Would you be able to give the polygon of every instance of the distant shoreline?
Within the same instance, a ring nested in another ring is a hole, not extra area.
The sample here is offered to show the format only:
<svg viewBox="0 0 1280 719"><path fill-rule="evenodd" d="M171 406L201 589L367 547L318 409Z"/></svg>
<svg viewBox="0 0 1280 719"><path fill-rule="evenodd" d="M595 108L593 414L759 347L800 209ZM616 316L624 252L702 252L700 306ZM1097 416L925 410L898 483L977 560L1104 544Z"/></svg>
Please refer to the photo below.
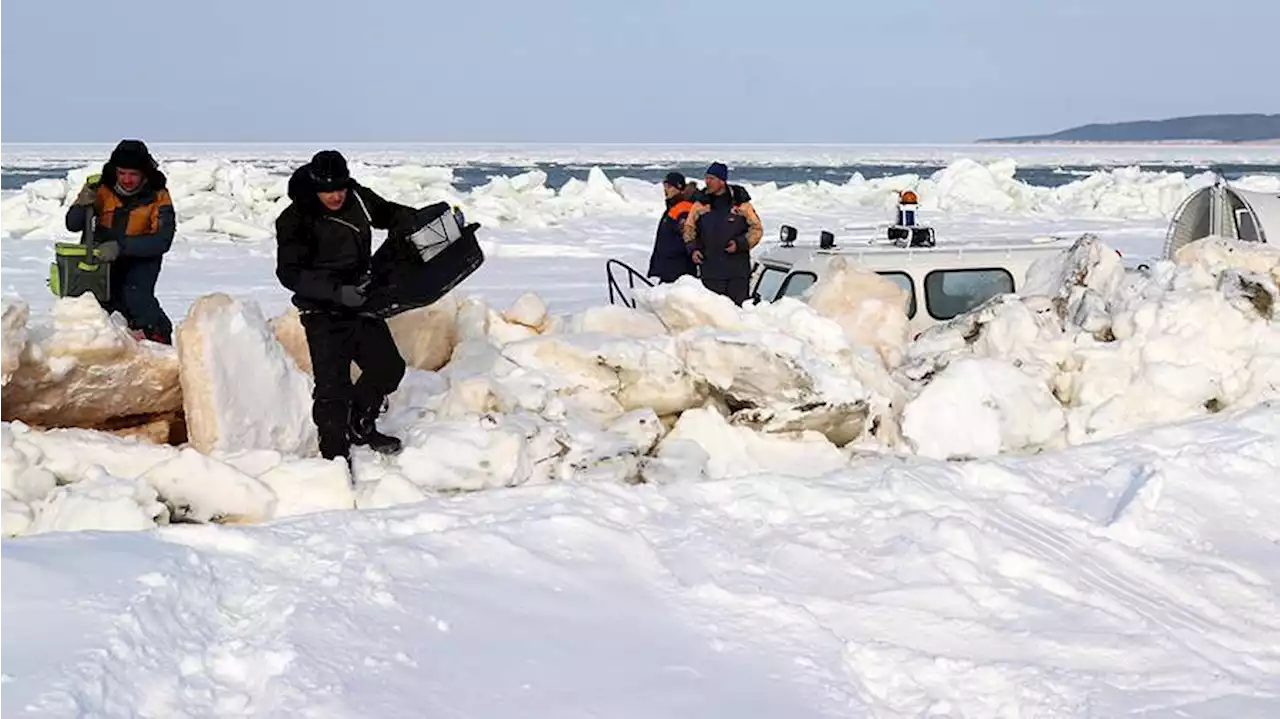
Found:
<svg viewBox="0 0 1280 719"><path fill-rule="evenodd" d="M1233 146L1247 144L1266 146L1280 144L1280 114L1223 114L1190 116L1153 120L1144 120L1087 124L1052 133L984 138L977 140L976 144L1062 144L1215 145Z"/></svg>
<svg viewBox="0 0 1280 719"><path fill-rule="evenodd" d="M1218 146L1241 147L1259 146L1266 147L1280 145L1280 138L1268 140L1229 141L1221 140L1178 140L1122 141L1114 140L1102 141L1074 140L976 140L973 145L994 146L1004 145L1011 146L1126 146L1202 146L1211 147Z"/></svg>

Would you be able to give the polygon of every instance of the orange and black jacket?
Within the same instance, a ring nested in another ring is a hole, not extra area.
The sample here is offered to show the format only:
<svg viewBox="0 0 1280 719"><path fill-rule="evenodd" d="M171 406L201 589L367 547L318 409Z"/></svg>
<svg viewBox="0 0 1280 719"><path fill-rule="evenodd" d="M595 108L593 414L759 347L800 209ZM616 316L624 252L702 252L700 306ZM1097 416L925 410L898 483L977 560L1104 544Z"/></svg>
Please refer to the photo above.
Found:
<svg viewBox="0 0 1280 719"><path fill-rule="evenodd" d="M695 274L696 269L683 238L683 224L693 206L692 202L684 196L677 196L667 200L667 208L660 220L656 233L654 246L647 276L659 278L661 282L674 282L679 276Z"/></svg>
<svg viewBox="0 0 1280 719"><path fill-rule="evenodd" d="M147 172L147 181L136 194L121 196L114 189L114 173L103 175L103 181L96 187L96 199L91 209L98 221L95 230L95 240L99 243L113 240L119 243L121 259L159 258L170 249L176 230L176 218L170 195L166 188L164 175L158 171ZM70 232L82 232L90 207L73 205L66 213L65 223Z"/></svg>

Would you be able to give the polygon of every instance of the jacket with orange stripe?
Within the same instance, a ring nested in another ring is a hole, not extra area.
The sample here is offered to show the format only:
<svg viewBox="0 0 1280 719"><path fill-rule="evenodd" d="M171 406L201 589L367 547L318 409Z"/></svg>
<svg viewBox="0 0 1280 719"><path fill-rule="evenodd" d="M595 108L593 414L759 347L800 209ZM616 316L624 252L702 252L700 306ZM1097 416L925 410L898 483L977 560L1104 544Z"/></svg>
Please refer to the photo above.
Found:
<svg viewBox="0 0 1280 719"><path fill-rule="evenodd" d="M121 258L158 258L170 249L176 230L176 219L170 195L164 185L163 175L152 173L160 178L158 183L151 181L136 194L122 197L104 183L97 186L95 202L91 209L98 220L94 239L99 243L113 240L119 243ZM67 229L72 232L82 232L89 208L85 206L73 206L67 210L65 221Z"/></svg>
<svg viewBox="0 0 1280 719"><path fill-rule="evenodd" d="M678 195L667 200L667 208L659 222L655 238L655 242L649 266L648 276L658 278L662 282L673 282L681 276L694 274L696 269L683 238L682 226L694 203L685 197Z"/></svg>

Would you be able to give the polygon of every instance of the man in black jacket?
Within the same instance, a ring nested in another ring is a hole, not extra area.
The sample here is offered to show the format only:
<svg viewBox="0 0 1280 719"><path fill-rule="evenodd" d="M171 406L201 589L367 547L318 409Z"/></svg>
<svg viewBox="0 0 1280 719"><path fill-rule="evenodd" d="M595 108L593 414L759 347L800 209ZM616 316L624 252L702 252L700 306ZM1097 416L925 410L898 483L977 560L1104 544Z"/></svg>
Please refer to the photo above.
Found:
<svg viewBox="0 0 1280 719"><path fill-rule="evenodd" d="M389 229L412 221L412 208L390 202L351 179L345 158L335 150L319 151L309 163L295 171L288 184L290 203L275 222L278 242L277 277L294 295L309 346L315 380L313 418L318 431L321 456L349 458L350 445L366 445L379 453L395 453L401 449L401 440L378 432L375 424L384 399L398 387L406 366L384 320L361 315L370 271L372 228ZM353 385L350 374L353 360L361 369L360 377Z"/></svg>
<svg viewBox="0 0 1280 719"><path fill-rule="evenodd" d="M696 268L684 242L682 227L687 215L693 206L685 177L680 173L674 171L667 174L662 183L666 204L666 208L658 224L647 276L658 278L660 283L673 283L683 276L696 274Z"/></svg>
<svg viewBox="0 0 1280 719"><path fill-rule="evenodd" d="M694 262L699 265L702 282L707 289L727 297L740 307L749 297L752 266L750 252L763 238L763 225L751 202L751 198L744 186L728 184L728 169L723 163L715 162L709 166L705 177L706 189L697 195L683 226L683 236Z"/></svg>

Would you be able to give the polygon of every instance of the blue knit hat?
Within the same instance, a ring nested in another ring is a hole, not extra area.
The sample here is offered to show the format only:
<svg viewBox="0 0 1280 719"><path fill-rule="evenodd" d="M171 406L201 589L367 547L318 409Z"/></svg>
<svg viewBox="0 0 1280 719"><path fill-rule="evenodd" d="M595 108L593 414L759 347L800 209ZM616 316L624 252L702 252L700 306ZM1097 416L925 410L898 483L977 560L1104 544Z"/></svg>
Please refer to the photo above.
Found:
<svg viewBox="0 0 1280 719"><path fill-rule="evenodd" d="M708 168L706 172L706 176L714 177L718 178L722 181L728 182L728 168L724 163L718 162L713 162Z"/></svg>

